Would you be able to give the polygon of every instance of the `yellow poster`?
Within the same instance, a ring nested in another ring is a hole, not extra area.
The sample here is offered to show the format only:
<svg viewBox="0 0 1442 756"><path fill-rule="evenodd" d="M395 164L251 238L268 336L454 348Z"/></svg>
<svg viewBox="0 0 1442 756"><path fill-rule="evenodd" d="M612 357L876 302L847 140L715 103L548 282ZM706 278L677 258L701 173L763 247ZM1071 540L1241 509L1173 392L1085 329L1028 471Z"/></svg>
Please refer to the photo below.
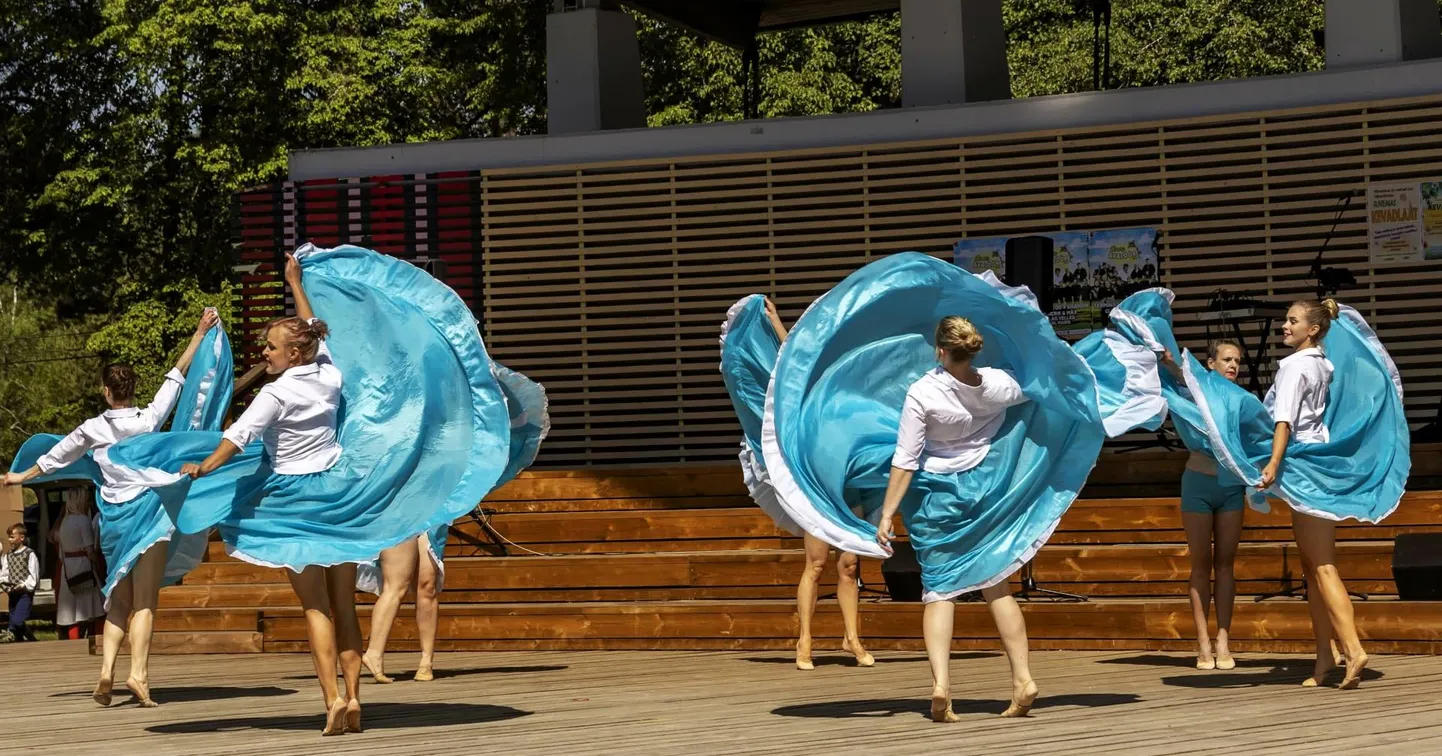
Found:
<svg viewBox="0 0 1442 756"><path fill-rule="evenodd" d="M1428 260L1442 260L1442 181L1422 182L1420 190L1423 218L1423 229L1424 257Z"/></svg>
<svg viewBox="0 0 1442 756"><path fill-rule="evenodd" d="M1368 217L1369 255L1372 263L1411 262L1422 260L1424 239L1421 186L1416 182L1373 184L1368 187Z"/></svg>

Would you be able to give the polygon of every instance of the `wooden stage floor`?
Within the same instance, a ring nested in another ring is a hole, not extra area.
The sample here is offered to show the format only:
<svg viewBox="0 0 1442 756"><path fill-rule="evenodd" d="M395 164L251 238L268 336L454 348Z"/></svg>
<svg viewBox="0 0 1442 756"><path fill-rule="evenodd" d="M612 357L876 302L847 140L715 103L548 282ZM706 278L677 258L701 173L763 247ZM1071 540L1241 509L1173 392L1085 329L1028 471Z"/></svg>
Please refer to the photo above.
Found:
<svg viewBox="0 0 1442 756"><path fill-rule="evenodd" d="M153 660L152 682L159 709L139 709L119 690L110 710L95 707L88 695L98 663L79 641L0 646L0 709L7 719L0 753L171 755L216 754L675 754L1048 754L1366 753L1421 754L1442 752L1438 691L1442 689L1442 657L1376 655L1361 690L1303 689L1298 684L1310 667L1308 658L1275 654L1243 655L1231 672L1198 672L1186 655L1133 652L1035 652L1032 665L1044 695L1027 720L1000 720L1006 686L1006 660L995 652L957 652L953 664L955 706L962 723L934 725L925 718L930 682L922 653L880 651L875 668L859 669L822 653L813 672L795 671L788 654L764 652L489 652L440 654L433 684L409 681L416 654L396 653L388 660L401 679L394 685L363 684L367 732L322 740L319 696L307 656L288 654L237 656L162 656Z"/></svg>

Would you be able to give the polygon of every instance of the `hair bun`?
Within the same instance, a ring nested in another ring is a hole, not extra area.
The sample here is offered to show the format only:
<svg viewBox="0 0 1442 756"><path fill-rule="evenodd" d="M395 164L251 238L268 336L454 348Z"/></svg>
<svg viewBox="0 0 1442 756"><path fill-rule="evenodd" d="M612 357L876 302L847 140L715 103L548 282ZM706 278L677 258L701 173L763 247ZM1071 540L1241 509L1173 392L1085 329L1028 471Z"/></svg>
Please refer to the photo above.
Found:
<svg viewBox="0 0 1442 756"><path fill-rule="evenodd" d="M1339 318L1340 310L1338 303L1332 298L1327 298L1321 301L1322 306L1326 311L1331 319Z"/></svg>
<svg viewBox="0 0 1442 756"><path fill-rule="evenodd" d="M322 320L318 318L312 318L308 325L311 332L317 340L324 340L328 336L329 328L327 324Z"/></svg>
<svg viewBox="0 0 1442 756"><path fill-rule="evenodd" d="M946 350L956 359L967 359L981 351L984 345L983 337L973 324L965 318L958 316L946 316L938 322L935 334L935 345Z"/></svg>

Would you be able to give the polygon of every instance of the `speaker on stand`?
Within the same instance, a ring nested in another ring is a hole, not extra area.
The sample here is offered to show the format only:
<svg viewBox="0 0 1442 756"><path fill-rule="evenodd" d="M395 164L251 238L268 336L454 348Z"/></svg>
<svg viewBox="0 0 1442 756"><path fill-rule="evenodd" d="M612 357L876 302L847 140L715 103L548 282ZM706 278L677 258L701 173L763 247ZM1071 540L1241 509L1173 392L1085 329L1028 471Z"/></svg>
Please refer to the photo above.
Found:
<svg viewBox="0 0 1442 756"><path fill-rule="evenodd" d="M1040 310L1049 315L1053 307L1054 263L1054 242L1049 236L1025 236L1008 238L1004 265L1005 281L1010 286L1026 286L1036 298ZM1039 587L1034 575L1033 562L1029 560L1020 571L1022 587L1014 596L1025 601L1043 597L1058 601L1088 602L1087 597Z"/></svg>

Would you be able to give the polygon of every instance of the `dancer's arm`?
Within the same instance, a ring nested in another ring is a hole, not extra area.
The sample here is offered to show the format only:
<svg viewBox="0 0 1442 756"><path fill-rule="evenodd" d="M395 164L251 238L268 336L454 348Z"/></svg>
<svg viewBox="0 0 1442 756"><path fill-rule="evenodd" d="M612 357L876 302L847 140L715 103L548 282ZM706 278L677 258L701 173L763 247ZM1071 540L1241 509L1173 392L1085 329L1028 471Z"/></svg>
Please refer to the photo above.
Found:
<svg viewBox="0 0 1442 756"><path fill-rule="evenodd" d="M1184 383L1184 375L1179 365L1176 361L1173 354L1168 350L1163 350L1158 357L1159 364L1168 371L1176 381Z"/></svg>
<svg viewBox="0 0 1442 756"><path fill-rule="evenodd" d="M85 432L85 424L82 424L61 440L44 455L39 458L34 466L21 472L7 472L4 476L3 485L8 486L23 485L36 478L75 463L94 447L96 442Z"/></svg>
<svg viewBox="0 0 1442 756"><path fill-rule="evenodd" d="M779 340L783 342L787 339L788 332L781 320L773 302L768 298L764 299L766 313L771 324Z"/></svg>
<svg viewBox="0 0 1442 756"><path fill-rule="evenodd" d="M1275 479L1291 436L1291 424L1287 422L1276 422L1272 445L1272 454L1270 460L1261 473L1261 481L1258 488L1264 490L1271 486Z"/></svg>
<svg viewBox="0 0 1442 756"><path fill-rule="evenodd" d="M269 386L260 392L242 415L224 433L222 439L214 451L200 464L188 463L182 466L181 473L196 479L210 473L227 462L263 433L280 415L283 406Z"/></svg>
<svg viewBox="0 0 1442 756"><path fill-rule="evenodd" d="M893 536L893 519L913 480L915 471L892 466L884 499L883 507L877 530L877 539L878 543L889 550L891 540Z"/></svg>
<svg viewBox="0 0 1442 756"><path fill-rule="evenodd" d="M175 368L182 376L187 373L200 344L207 332L219 322L218 314L214 308L206 307L200 318L195 331L186 349L176 363Z"/></svg>
<svg viewBox="0 0 1442 756"><path fill-rule="evenodd" d="M200 464L188 463L182 466L180 473L195 479L214 471L239 453L240 449L227 439L222 439L216 449Z"/></svg>
<svg viewBox="0 0 1442 756"><path fill-rule="evenodd" d="M284 277L291 290L296 303L297 316L301 319L307 321L314 319L315 315L304 289L302 282L303 278L300 264L293 255L287 255Z"/></svg>
<svg viewBox="0 0 1442 756"><path fill-rule="evenodd" d="M902 408L896 448L892 461L887 489L884 497L882 513L878 525L877 542L888 549L893 532L893 518L911 484L925 445L925 412L919 400L908 393Z"/></svg>
<svg viewBox="0 0 1442 756"><path fill-rule="evenodd" d="M1306 375L1294 369L1283 368L1275 375L1272 414L1275 423L1271 457L1267 465L1262 470L1259 488L1263 490L1271 486L1275 479L1281 464L1296 421L1300 413L1303 396L1306 390Z"/></svg>

